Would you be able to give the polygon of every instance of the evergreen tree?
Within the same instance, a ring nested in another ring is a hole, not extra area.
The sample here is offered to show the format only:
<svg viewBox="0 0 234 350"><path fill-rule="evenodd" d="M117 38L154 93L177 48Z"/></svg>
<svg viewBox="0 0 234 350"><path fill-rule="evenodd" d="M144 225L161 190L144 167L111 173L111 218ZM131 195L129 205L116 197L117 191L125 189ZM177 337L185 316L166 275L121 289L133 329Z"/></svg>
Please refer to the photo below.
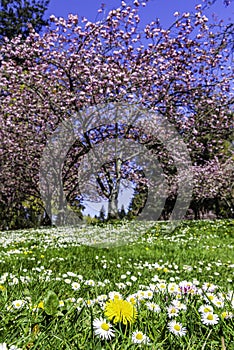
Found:
<svg viewBox="0 0 234 350"><path fill-rule="evenodd" d="M47 25L47 20L43 19L44 14L47 9L50 0L0 0L0 42L4 41L4 37L11 39L16 36L20 34L22 35L22 39L25 39L29 34L30 29L28 25L30 24L36 32L40 32L43 26Z"/></svg>
<svg viewBox="0 0 234 350"><path fill-rule="evenodd" d="M125 209L123 204L121 207L121 211L120 209L119 215L120 219L123 219L126 215Z"/></svg>
<svg viewBox="0 0 234 350"><path fill-rule="evenodd" d="M99 219L102 221L106 220L105 219L105 209L103 204L100 210L99 217Z"/></svg>

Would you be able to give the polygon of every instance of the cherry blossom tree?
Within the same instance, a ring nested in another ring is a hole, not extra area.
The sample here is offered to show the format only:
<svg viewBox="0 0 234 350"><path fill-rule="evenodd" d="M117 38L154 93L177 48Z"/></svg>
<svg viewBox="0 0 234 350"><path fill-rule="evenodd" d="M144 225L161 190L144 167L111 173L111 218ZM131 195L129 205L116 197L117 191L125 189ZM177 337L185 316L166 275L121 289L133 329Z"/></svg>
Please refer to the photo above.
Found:
<svg viewBox="0 0 234 350"><path fill-rule="evenodd" d="M170 123L186 144L192 161L195 183L194 198L213 197L223 188L222 197L230 190L231 177L222 174L230 173L232 158L231 149L225 142L226 137L230 139L232 123L231 102L233 98L231 80L233 76L230 61L230 43L231 25L218 24L212 25L203 13L199 4L193 13L175 14L175 20L169 29L162 28L157 20L150 22L141 30L138 1L132 7L123 2L121 7L110 11L104 19L91 22L85 18L81 19L76 15L69 15L67 19L51 16L50 25L45 33L41 35L32 30L24 42L18 37L6 42L1 46L0 87L1 91L0 120L0 135L1 139L0 154L1 163L0 174L0 202L6 216L14 206L22 206L23 202L36 199L39 207L47 210L51 218L52 195L49 184L44 183L44 190L47 194L47 207L43 203L39 186L41 157L49 142L56 142L56 134L63 123L69 123L75 117L74 129L78 129L77 135L68 128L58 146L51 159L60 170L59 174L48 171L47 178L57 177L60 185L59 196L64 192L70 207L75 204L87 180L87 154L97 146L97 136L92 140L89 131L104 125L115 125L115 118L108 113L100 114L100 105L111 111L113 105L137 106L141 113L136 113L134 107L131 113L123 113L122 124L132 125L140 133L135 142L146 147L145 160L149 150L161 162L168 185L167 195L175 200L178 196L176 184L182 181L181 175L175 170L176 161L171 158L167 150L155 133L159 125L146 113L147 117L142 122L142 110L151 111ZM102 175L106 177L106 184L96 177L99 184L99 194L105 195L106 185L109 186L109 198L115 198L119 188L119 180L127 172L117 170L116 161L121 158L119 148L117 157L113 151L112 158L115 163L115 169L102 169ZM108 172L114 174L118 180L110 186L114 176L108 178ZM94 166L100 165L100 159L93 157ZM225 179L225 186L220 186L219 177ZM139 175L128 179L137 183ZM129 135L125 133L121 138L127 141ZM106 148L110 154L113 149L111 145ZM105 136L102 140L104 145L109 136ZM61 151L62 141L66 152ZM89 191L90 195L94 196L96 191ZM128 163L130 175L132 164ZM98 14L102 17L102 8ZM165 191L165 185L159 191ZM66 150L66 143L70 145ZM178 154L177 159L183 156Z"/></svg>

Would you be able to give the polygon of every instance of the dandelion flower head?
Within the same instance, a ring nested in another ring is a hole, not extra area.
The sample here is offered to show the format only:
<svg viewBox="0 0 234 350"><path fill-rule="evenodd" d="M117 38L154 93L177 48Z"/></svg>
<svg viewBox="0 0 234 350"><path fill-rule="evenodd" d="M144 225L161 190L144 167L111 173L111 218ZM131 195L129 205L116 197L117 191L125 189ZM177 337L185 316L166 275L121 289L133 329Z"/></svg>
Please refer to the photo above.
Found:
<svg viewBox="0 0 234 350"><path fill-rule="evenodd" d="M105 311L104 313L107 318L115 323L121 322L126 325L128 323L134 323L135 320L137 316L137 312L135 307L132 303L122 299L116 299L112 300L108 300L105 306Z"/></svg>

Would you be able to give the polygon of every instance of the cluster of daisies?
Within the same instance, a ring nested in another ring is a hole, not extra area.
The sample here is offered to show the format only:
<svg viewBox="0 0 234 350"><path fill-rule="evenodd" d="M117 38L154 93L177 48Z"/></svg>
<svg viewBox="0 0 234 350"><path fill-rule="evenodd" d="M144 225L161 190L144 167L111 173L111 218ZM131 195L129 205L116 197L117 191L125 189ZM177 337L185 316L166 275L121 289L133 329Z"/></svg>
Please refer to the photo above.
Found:
<svg viewBox="0 0 234 350"><path fill-rule="evenodd" d="M103 340L109 340L113 337L115 337L115 331L112 324L105 319L103 318L98 318L93 321L94 334L99 337ZM149 345L150 343L150 339L142 332L138 330L137 330L132 333L131 338L133 343Z"/></svg>
<svg viewBox="0 0 234 350"><path fill-rule="evenodd" d="M10 318L15 320L22 314L27 315L30 323L31 317L43 320L46 312L46 301L45 295L39 295L42 284L45 291L58 291L56 312L65 315L68 311L71 316L83 313L85 320L90 322L87 328L87 334L95 334L95 341L102 341L117 342L126 336L128 342L145 345L155 344L162 328L174 342L186 342L191 335L191 329L188 319L194 319L199 329L210 329L217 330L224 326L227 330L234 320L234 292L228 289L232 280L232 270L234 266L231 261L223 262L219 260L207 262L199 261L192 265L180 265L173 261L137 259L122 257L118 254L117 259L103 255L92 256L95 273L97 267L99 274L97 279L95 274L85 270L85 266L74 272L66 270L65 266L71 266L71 256L66 253L68 248L79 245L76 237L58 230L50 230L37 245L38 237L42 237L41 230L34 236L26 237L23 231L17 237L1 236L0 241L4 248L0 254L0 261L11 264L14 258L16 268L9 272L5 272L0 275L0 301L2 301L2 312L7 314ZM7 343L0 343L0 350L21 350L18 346L23 347L24 339L17 339L13 343L6 337L0 340ZM226 288L226 292L219 286L210 282L204 283L199 282L199 276L213 282L219 275L223 274L228 275ZM173 241L181 243L188 241L185 231L182 236L176 235ZM156 238L141 238L147 242L143 249L150 249L151 240L156 240ZM51 256L46 250L52 248L62 248ZM17 260L23 261L24 268L17 270ZM20 296L19 291L26 289L32 292ZM152 331L152 320L156 320L156 332ZM43 338L43 327L39 324L39 332ZM158 243L165 244L166 236ZM40 287L32 291L34 284ZM86 232L84 228L84 237Z"/></svg>
<svg viewBox="0 0 234 350"><path fill-rule="evenodd" d="M93 308L93 314L97 316L97 310L102 309L103 313L100 317L96 317L92 323L93 330L94 334L102 340L109 340L118 336L118 329L117 324L121 324L125 327L131 326L132 333L129 335L133 343L149 345L155 339L152 339L139 329L134 329L135 320L140 316L141 311L146 310L153 313L162 314L167 321L167 328L170 333L179 337L186 335L188 332L185 325L179 322L181 312L185 313L190 303L194 302L194 306L196 305L198 313L200 314L200 322L205 326L212 326L218 324L221 319L223 321L234 317L232 310L234 309L234 293L231 291L225 294L218 291L215 292L218 286L210 283L204 283L201 287L197 287L198 281L192 281L194 282L182 281L178 284L174 282L167 283L163 281L145 286L141 285L145 289L140 289L135 293L124 297L119 291L112 291L107 294L100 294L94 299L87 299L80 297L76 298L72 297L65 300L59 300L58 308L65 308L67 303L73 304L74 308L80 311L85 307L89 308ZM13 300L10 305L7 305L7 310L13 312L21 309L25 307L32 310L32 312L44 311L44 302L43 300L37 305L31 303L30 298L21 300ZM92 287L96 285L95 281L90 280L84 284ZM74 282L70 284L75 291ZM78 294L81 287L79 282ZM98 308L94 309L97 304ZM158 303L154 302L158 299ZM167 304L166 300L170 301ZM16 348L10 348L11 350Z"/></svg>
<svg viewBox="0 0 234 350"><path fill-rule="evenodd" d="M112 324L105 319L103 318L96 318L93 322L93 326L95 335L99 337L103 340L109 340L113 337L115 337L115 331ZM132 332L131 339L133 343L140 344L150 345L150 338L145 334L142 331L136 330ZM174 320L168 323L168 328L170 332L176 335L181 336L185 335L186 331L186 328L182 326L182 324Z"/></svg>
<svg viewBox="0 0 234 350"><path fill-rule="evenodd" d="M107 319L115 324L120 323L126 326L130 325L134 323L137 317L137 310L135 306L131 301L123 300L120 294L112 292L113 299L109 299L104 306L104 314ZM102 339L106 339L106 340L110 339L115 336L115 331L112 324L105 319L101 317L102 318L96 318L93 322L94 334L98 336ZM135 330L131 336L133 343L149 345L150 341L149 337L145 335L142 331Z"/></svg>
<svg viewBox="0 0 234 350"><path fill-rule="evenodd" d="M76 227L67 227L65 231L63 227L56 227L39 229L35 229L32 236L32 231L27 230L7 231L1 232L0 243L4 248L11 246L29 244L30 242L32 250L37 247L40 241L43 249L54 248L65 248L73 246L73 247L82 245L91 246L109 246L119 244L133 244L138 241L152 225L152 222L137 222L137 226L134 222L122 222L121 229L110 224L106 226L104 230L97 226L83 225L78 228ZM25 250L22 246L11 250L6 253L6 255L25 252L26 255L33 253L29 250Z"/></svg>
<svg viewBox="0 0 234 350"><path fill-rule="evenodd" d="M115 336L115 330L111 322L114 324L121 322L125 325L134 323L138 315L141 304L146 306L148 310L158 313L162 311L160 306L153 301L154 294L163 291L165 297L167 292L175 297L165 309L167 313L167 318L172 320L167 323L168 331L176 336L184 336L187 332L186 327L176 319L181 310L187 311L187 305L180 300L191 300L192 296L199 295L202 301L206 301L206 304L201 304L198 310L200 314L200 318L203 325L210 326L218 324L220 318L224 319L229 319L234 317L233 313L229 311L221 311L219 317L214 311L214 307L223 309L226 301L231 304L234 310L234 296L233 292L226 294L219 293L215 294L210 292L215 290L218 287L210 283L204 283L200 289L190 282L183 281L177 285L176 283L159 283L156 285L150 285L150 290L140 290L135 294L129 295L126 300L122 300L122 295L118 292L112 292L108 294L111 298L105 303L103 307L105 318L96 318L93 322L94 332L97 337L108 340ZM140 330L135 330L131 335L133 343L150 344L150 338ZM136 310L136 304L138 307Z"/></svg>

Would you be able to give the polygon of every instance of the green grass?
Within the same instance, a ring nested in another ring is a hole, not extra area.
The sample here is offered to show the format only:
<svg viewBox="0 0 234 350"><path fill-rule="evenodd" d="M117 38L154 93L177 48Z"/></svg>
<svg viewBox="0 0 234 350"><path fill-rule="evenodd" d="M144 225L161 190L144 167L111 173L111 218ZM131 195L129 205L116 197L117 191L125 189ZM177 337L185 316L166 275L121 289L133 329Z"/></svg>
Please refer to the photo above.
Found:
<svg viewBox="0 0 234 350"><path fill-rule="evenodd" d="M199 350L234 349L234 296L233 292L234 244L234 221L226 221L198 221L182 222L175 230L169 230L167 223L129 223L76 228L59 228L2 232L0 238L1 245L0 260L0 343L6 343L9 349L12 344L23 349L57 349L110 349L121 350L128 349ZM101 340L95 333L92 324L93 320L104 316L105 302L109 300L113 291L121 293L123 299L134 296L138 314L135 322L126 326L122 322L115 323L109 321L116 335L109 340ZM203 324L199 307L206 304L213 306L213 314L218 315L218 323L214 325ZM186 328L186 334L182 336L175 335L168 328L168 323L175 319ZM150 339L150 345L136 344L132 342L132 333L137 330L141 331ZM168 307L178 299L187 310L180 309L176 317L169 318ZM147 302L155 302L160 308L161 312L153 312L147 308ZM17 309L14 305L15 300L23 300L23 305ZM81 285L77 291L72 288L72 282L77 282ZM173 284L177 292L172 293L168 290ZM178 288L183 280L187 290ZM153 299L148 299L146 291L151 291ZM228 312L230 317L224 318L224 312ZM209 291L204 283L209 283ZM166 292L161 289L165 284Z"/></svg>

